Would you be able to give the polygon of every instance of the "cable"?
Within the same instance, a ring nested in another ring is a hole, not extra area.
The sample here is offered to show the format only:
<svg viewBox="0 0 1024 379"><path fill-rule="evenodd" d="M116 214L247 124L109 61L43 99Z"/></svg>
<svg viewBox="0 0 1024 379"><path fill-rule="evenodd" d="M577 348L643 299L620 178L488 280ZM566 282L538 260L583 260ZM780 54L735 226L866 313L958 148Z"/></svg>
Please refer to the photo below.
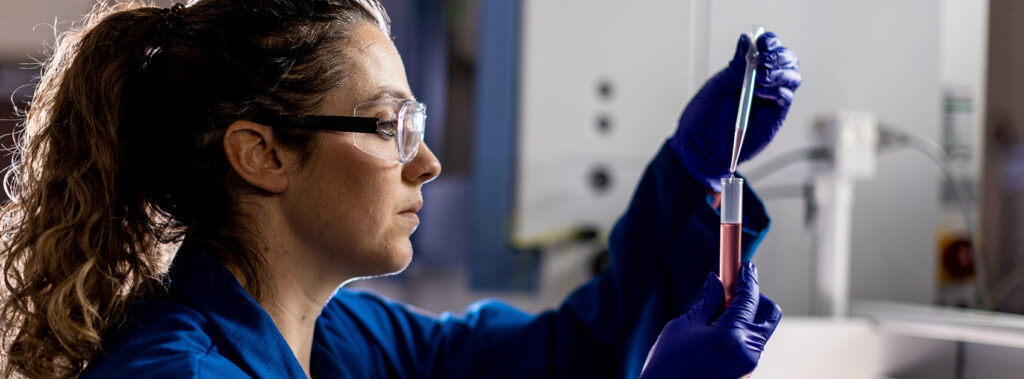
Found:
<svg viewBox="0 0 1024 379"><path fill-rule="evenodd" d="M943 173L953 189L958 201L967 232L972 241L978 241L973 216L973 198L968 188L964 190L962 183L957 181L949 162L953 160L939 144L923 136L906 131L887 125L879 125L879 150L892 145L901 145L913 148L925 154L935 162ZM980 260L978 244L972 244L971 257L975 263L976 279L978 284L976 288L977 294L981 301L982 305L985 309L993 309L992 302L986 290L987 278L984 262Z"/></svg>
<svg viewBox="0 0 1024 379"><path fill-rule="evenodd" d="M769 185L759 186L757 189L757 195L762 200L769 200L793 198L805 198L808 191L808 187L807 183L800 183L798 184L789 184Z"/></svg>
<svg viewBox="0 0 1024 379"><path fill-rule="evenodd" d="M743 174L746 178L752 181L761 179L792 164L805 160L828 160L832 158L832 153L830 149L823 147L805 147L788 151L773 157L763 162L757 167Z"/></svg>

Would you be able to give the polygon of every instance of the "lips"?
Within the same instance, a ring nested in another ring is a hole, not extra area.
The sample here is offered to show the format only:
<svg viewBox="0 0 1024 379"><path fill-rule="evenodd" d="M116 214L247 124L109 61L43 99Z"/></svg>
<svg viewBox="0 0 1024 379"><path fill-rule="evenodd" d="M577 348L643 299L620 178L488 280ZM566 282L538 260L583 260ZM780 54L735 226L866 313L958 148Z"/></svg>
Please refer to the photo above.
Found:
<svg viewBox="0 0 1024 379"><path fill-rule="evenodd" d="M413 224L413 231L415 231L416 226L418 226L420 222L419 218L417 214L422 207L423 203L422 199L419 199L411 205L400 212L398 215L403 218L407 220Z"/></svg>
<svg viewBox="0 0 1024 379"><path fill-rule="evenodd" d="M422 208L423 204L423 200L419 199L411 205L400 212L401 213L410 213L415 214L419 212Z"/></svg>

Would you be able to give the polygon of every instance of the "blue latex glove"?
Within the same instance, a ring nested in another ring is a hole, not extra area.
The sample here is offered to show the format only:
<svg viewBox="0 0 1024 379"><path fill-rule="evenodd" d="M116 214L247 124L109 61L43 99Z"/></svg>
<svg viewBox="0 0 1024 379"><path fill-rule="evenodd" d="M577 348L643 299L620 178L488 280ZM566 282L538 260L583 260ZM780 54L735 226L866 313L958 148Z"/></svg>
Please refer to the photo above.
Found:
<svg viewBox="0 0 1024 379"><path fill-rule="evenodd" d="M734 56L727 67L708 80L686 107L680 119L676 133L669 141L670 148L689 174L715 192L721 192L720 178L729 174L735 124L746 63L745 57L751 43L748 35L741 35ZM774 32L766 32L757 39L757 47L759 51L755 90L744 141L739 160L744 161L758 153L767 145L783 123L793 98L794 92L801 83L801 76L797 70L798 58L792 51L781 45Z"/></svg>
<svg viewBox="0 0 1024 379"><path fill-rule="evenodd" d="M686 314L671 321L664 327L648 356L641 378L738 378L753 371L768 339L775 329L782 315L780 307L759 292L756 269L751 262L743 262L733 304L723 310L724 298L723 285L713 273L709 273L703 291L703 297Z"/></svg>

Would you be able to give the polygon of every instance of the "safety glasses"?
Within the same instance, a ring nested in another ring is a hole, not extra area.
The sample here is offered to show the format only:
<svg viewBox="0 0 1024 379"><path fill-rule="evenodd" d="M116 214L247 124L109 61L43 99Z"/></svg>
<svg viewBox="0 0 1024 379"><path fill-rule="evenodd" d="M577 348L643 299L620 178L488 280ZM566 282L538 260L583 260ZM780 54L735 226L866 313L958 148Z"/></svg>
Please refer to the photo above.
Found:
<svg viewBox="0 0 1024 379"><path fill-rule="evenodd" d="M425 104L410 100L383 100L360 104L355 107L353 116L283 115L257 118L251 121L276 127L341 132L351 132L354 144L359 150L383 160L404 163L411 161L416 155L420 144L424 136L426 113Z"/></svg>

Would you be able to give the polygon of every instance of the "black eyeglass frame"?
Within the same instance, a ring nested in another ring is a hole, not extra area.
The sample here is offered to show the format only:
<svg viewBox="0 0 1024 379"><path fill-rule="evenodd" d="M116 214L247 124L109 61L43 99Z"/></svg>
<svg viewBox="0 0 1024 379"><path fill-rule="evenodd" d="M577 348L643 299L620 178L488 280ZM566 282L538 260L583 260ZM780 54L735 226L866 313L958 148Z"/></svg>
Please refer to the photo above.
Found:
<svg viewBox="0 0 1024 379"><path fill-rule="evenodd" d="M397 162L404 164L410 162L417 154L419 145L423 140L423 130L426 117L425 110L425 104L412 100L380 100L363 103L356 106L353 112L358 114L360 108L377 104L387 104L395 107L395 118L383 119L379 117L349 116L297 115L275 115L252 117L251 121L274 127L326 131L350 132L372 134L376 134L382 138L394 139L398 150ZM409 115L409 109L414 109L421 117L417 130L403 130L405 121ZM410 131L417 135L417 146L405 147L406 138ZM380 158L389 159L375 154L365 150L363 151Z"/></svg>
<svg viewBox="0 0 1024 379"><path fill-rule="evenodd" d="M382 121L378 118L353 116L295 115L280 115L276 116L267 116L254 118L250 121L275 127L311 130L322 130L344 132L351 132L375 134L384 134L393 138L396 134L394 130L397 126L398 119ZM390 125L390 130L384 127Z"/></svg>

